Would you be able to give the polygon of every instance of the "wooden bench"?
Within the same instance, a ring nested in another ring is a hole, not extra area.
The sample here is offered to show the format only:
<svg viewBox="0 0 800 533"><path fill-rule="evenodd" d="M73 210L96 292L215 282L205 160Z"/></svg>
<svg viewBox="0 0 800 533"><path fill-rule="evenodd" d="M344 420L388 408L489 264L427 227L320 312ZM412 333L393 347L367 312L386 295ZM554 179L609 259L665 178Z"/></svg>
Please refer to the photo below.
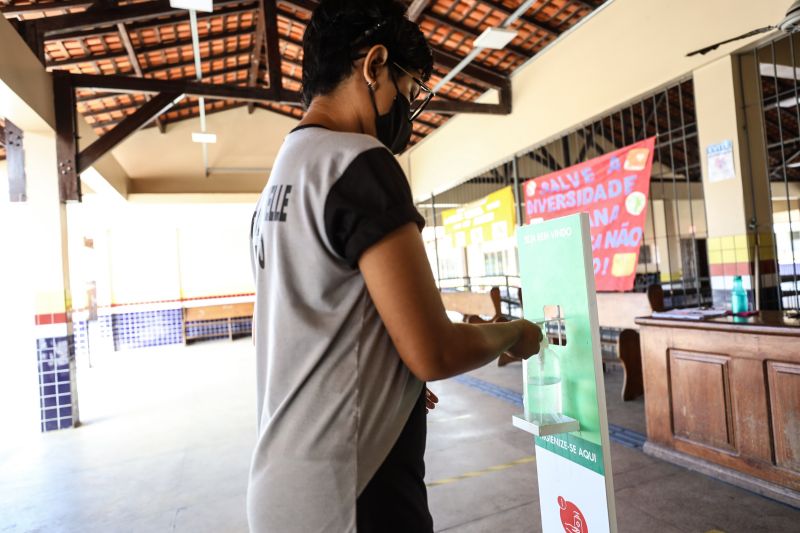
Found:
<svg viewBox="0 0 800 533"><path fill-rule="evenodd" d="M190 334L189 332L190 328L198 326L197 322L203 322L227 320L227 331L229 339L233 340L234 336L234 324L239 323L246 323L252 320L254 309L254 302L245 302L243 303L224 304L190 307L183 308L183 323L182 323L184 343L185 344L192 340L221 337L219 332L210 333Z"/></svg>
<svg viewBox="0 0 800 533"><path fill-rule="evenodd" d="M634 322L637 317L649 316L655 311L664 311L664 299L663 290L660 285L651 285L646 293L597 293L598 316L600 327L620 329L621 331L617 340L617 356L623 368L624 374L622 393L622 401L630 401L644 394L640 341L638 327ZM608 362L617 362L616 360L604 358L604 365Z"/></svg>
<svg viewBox="0 0 800 533"><path fill-rule="evenodd" d="M465 291L444 291L440 293L446 310L463 315L463 322L473 324L509 322L511 320L501 313L501 296L499 287L493 287L489 292L480 293ZM498 359L498 366L503 366L519 360L504 353Z"/></svg>

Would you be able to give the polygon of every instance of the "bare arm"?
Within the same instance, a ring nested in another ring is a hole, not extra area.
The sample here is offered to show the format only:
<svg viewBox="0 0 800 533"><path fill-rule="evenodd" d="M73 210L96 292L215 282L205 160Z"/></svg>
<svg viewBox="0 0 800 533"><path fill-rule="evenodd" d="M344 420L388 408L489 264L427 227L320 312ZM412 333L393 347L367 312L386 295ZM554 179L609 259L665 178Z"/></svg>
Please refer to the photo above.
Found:
<svg viewBox="0 0 800 533"><path fill-rule="evenodd" d="M531 322L520 320L505 323L476 325L452 323L447 316L440 295L433 278L419 231L414 224L407 224L392 233L364 252L359 261L359 267L365 279L367 287L379 313L401 357L410 370L422 381L433 381L454 376L483 366L505 351L517 357L526 358L538 352L541 333L538 327Z"/></svg>

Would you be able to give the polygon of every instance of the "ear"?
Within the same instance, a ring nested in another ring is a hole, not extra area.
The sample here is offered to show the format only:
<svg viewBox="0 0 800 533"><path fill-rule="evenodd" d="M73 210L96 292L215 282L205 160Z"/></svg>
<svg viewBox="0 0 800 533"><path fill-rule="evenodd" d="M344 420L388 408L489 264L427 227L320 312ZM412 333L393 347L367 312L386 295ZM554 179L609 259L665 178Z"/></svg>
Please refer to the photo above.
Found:
<svg viewBox="0 0 800 533"><path fill-rule="evenodd" d="M375 45L368 51L363 64L363 75L367 84L377 83L378 79L378 73L381 67L385 66L388 61L388 49L383 45Z"/></svg>

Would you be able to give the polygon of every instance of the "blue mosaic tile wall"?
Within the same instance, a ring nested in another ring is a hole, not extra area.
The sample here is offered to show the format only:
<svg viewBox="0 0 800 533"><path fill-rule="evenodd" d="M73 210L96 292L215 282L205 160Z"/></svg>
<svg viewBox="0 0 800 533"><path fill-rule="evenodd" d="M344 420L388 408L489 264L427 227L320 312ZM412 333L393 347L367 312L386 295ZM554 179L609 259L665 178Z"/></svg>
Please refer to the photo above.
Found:
<svg viewBox="0 0 800 533"><path fill-rule="evenodd" d="M109 314L99 315L98 318L99 329L101 338L106 339L113 339L114 335L113 319L113 315Z"/></svg>
<svg viewBox="0 0 800 533"><path fill-rule="evenodd" d="M247 335L252 334L252 318L244 318L242 319L237 319L233 321L232 325L233 335Z"/></svg>
<svg viewBox="0 0 800 533"><path fill-rule="evenodd" d="M200 339L192 339L192 337L204 336L210 339L217 338L228 337L228 325L227 320L211 320L207 321L197 321L187 323L186 335L192 342Z"/></svg>
<svg viewBox="0 0 800 533"><path fill-rule="evenodd" d="M40 393L41 431L44 432L73 427L78 424L77 394L75 363L75 349L74 334L69 336L37 339L37 348L38 370Z"/></svg>
<svg viewBox="0 0 800 533"><path fill-rule="evenodd" d="M126 349L131 349L182 343L182 309L169 309L116 314L110 315L115 350Z"/></svg>
<svg viewBox="0 0 800 533"><path fill-rule="evenodd" d="M192 337L203 337L206 339L229 338L229 334L228 319L222 319L220 320L194 321L187 323L186 334L188 339L193 342L200 340ZM234 336L249 335L252 331L252 318L238 318L232 321L230 328Z"/></svg>
<svg viewBox="0 0 800 533"><path fill-rule="evenodd" d="M101 315L98 318L99 336L103 339L108 339L115 351L165 345L178 344L183 343L182 320L182 309L159 310ZM209 339L228 338L229 334L227 319L190 322L187 326L188 337L202 337ZM73 323L76 354L85 355L89 353L89 332L88 321L78 320ZM237 318L232 321L231 328L234 336L250 335L252 331L252 318ZM204 339L189 339L193 342Z"/></svg>
<svg viewBox="0 0 800 533"><path fill-rule="evenodd" d="M83 320L73 322L73 327L75 350L76 355L87 355L89 352L89 342L88 321Z"/></svg>

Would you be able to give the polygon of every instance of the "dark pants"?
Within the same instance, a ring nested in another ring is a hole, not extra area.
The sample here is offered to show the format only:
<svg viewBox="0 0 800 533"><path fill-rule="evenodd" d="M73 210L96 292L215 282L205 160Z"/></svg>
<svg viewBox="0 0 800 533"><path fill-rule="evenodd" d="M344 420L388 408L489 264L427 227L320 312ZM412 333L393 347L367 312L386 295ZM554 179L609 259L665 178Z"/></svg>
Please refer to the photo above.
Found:
<svg viewBox="0 0 800 533"><path fill-rule="evenodd" d="M382 464L357 500L357 533L433 533L433 522L428 508L427 493L424 479L425 471L424 456L427 430L426 423L425 395L424 391L415 406L397 441Z"/></svg>

